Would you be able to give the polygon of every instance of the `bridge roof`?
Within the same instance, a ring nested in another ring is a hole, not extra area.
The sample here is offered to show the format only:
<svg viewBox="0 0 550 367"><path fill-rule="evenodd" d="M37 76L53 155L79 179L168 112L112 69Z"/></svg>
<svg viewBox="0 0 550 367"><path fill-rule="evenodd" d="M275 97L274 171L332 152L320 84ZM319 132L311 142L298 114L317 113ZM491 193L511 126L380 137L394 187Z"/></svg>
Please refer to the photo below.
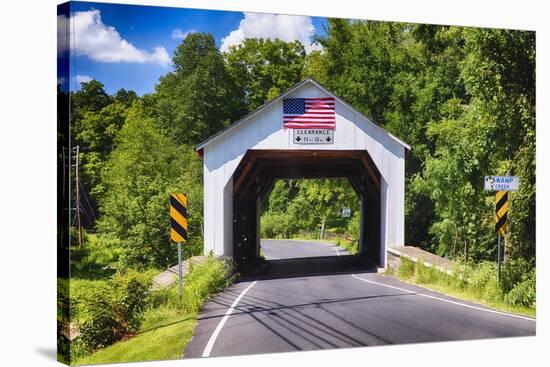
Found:
<svg viewBox="0 0 550 367"><path fill-rule="evenodd" d="M215 141L221 138L231 131L239 128L244 123L262 112L272 105L283 99L302 87L308 84L312 84L342 104L346 106L363 117L372 124L372 126L381 131L382 133L388 135L393 140L407 149L410 150L411 146L393 135L383 128L376 124L369 118L365 116L354 108L348 103L327 89L317 82L310 78L306 78L292 87L282 93L272 100L265 103L255 110L247 114L210 137L204 141L197 145L196 149L200 154L204 148ZM283 128L281 122L281 129Z"/></svg>

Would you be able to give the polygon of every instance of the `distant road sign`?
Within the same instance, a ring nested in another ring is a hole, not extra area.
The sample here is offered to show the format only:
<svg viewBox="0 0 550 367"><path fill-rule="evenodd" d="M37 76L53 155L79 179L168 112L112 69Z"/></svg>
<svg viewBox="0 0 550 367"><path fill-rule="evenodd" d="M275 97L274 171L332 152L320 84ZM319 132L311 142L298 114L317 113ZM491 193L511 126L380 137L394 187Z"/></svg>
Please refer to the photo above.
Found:
<svg viewBox="0 0 550 367"><path fill-rule="evenodd" d="M508 192L504 191L497 191L495 199L496 204L495 209L495 220L496 222L495 227L495 231L503 237L507 231L507 216L509 204L508 201Z"/></svg>
<svg viewBox="0 0 550 367"><path fill-rule="evenodd" d="M342 211L342 217L346 218L351 216L351 209L349 208L343 208Z"/></svg>
<svg viewBox="0 0 550 367"><path fill-rule="evenodd" d="M170 235L172 240L179 243L183 242L187 242L188 234L188 228L187 197L183 194L179 193L175 193L170 195L170 220L171 228Z"/></svg>
<svg viewBox="0 0 550 367"><path fill-rule="evenodd" d="M518 176L485 176L484 185L484 191L518 191L520 183Z"/></svg>

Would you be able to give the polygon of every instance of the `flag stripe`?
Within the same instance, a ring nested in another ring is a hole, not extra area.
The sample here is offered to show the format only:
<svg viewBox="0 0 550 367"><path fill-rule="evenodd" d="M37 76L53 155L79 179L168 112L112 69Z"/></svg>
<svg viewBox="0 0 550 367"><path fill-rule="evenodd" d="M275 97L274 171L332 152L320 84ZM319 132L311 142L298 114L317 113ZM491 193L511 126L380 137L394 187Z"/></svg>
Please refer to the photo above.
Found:
<svg viewBox="0 0 550 367"><path fill-rule="evenodd" d="M286 125L290 125L307 128L314 126L321 126L325 128L332 126L330 125L332 124L324 123L289 123Z"/></svg>
<svg viewBox="0 0 550 367"><path fill-rule="evenodd" d="M305 129L332 129L333 127L334 126L326 125L318 125L314 124L302 125L288 124L284 126L288 128Z"/></svg>

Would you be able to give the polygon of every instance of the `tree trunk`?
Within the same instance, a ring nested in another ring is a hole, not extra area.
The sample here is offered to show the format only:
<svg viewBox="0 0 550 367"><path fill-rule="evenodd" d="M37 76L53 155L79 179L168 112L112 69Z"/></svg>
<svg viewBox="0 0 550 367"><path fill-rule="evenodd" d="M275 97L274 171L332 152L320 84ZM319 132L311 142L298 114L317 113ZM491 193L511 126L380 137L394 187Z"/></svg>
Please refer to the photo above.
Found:
<svg viewBox="0 0 550 367"><path fill-rule="evenodd" d="M320 240L322 240L324 239L324 235L326 222L326 216L323 216L321 225L320 236Z"/></svg>

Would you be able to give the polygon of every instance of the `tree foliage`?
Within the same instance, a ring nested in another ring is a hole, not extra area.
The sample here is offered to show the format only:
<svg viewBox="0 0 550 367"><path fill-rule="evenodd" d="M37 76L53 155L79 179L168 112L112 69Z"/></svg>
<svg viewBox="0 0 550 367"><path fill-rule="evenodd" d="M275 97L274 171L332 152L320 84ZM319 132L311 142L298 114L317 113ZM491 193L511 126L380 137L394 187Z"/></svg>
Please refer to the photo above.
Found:
<svg viewBox="0 0 550 367"><path fill-rule="evenodd" d="M202 237L202 163L194 152L194 146L306 77L316 79L374 121L412 146L406 157L405 235L407 244L422 246L443 256L475 260L495 260L493 196L483 191L483 175L514 174L521 178L521 190L511 195L510 234L506 239L508 260L527 268L535 265L535 38L534 32L336 19L329 19L323 36L316 39L324 49L307 54L300 42L286 42L276 39L247 39L224 54L218 50L212 34L190 33L174 51L172 71L161 77L153 93L141 97L123 89L109 97L100 81L91 80L71 95L73 135L84 148L82 165L87 187L93 191L101 209L100 229L118 237L124 249L122 259L129 266L164 266L174 262L175 250L168 238L168 194L174 191L187 192L190 199L192 251L200 252ZM289 236L331 225L359 232L358 199L345 180L282 180L277 182L269 198L263 205L262 222L276 235ZM340 218L341 206L351 206L353 217L344 221Z"/></svg>
<svg viewBox="0 0 550 367"><path fill-rule="evenodd" d="M169 220L168 205L169 195L173 192L187 192L190 198L189 222L192 223L189 235L195 245L201 242L202 232L199 223L203 222L201 206L202 200L200 168L192 148L178 145L169 138L158 132L152 119L145 114L142 107L138 104L133 107L119 136L117 147L112 153L102 175L102 182L106 186L101 201L102 219L99 225L101 231L113 234L121 240L123 248L122 261L127 265L165 267L172 264L176 258L176 248L169 238Z"/></svg>
<svg viewBox="0 0 550 367"><path fill-rule="evenodd" d="M343 229L347 226L349 219L342 218L342 208L349 206L354 214L359 208L359 199L346 179L306 179L304 180L278 180L263 207L262 222L262 230L267 237L282 237L287 238L300 232L319 233L319 237L323 237L327 228L337 226Z"/></svg>
<svg viewBox="0 0 550 367"><path fill-rule="evenodd" d="M217 48L213 36L209 34L199 33L190 33L177 48L173 56L174 71L167 74L161 78L154 94L150 96L148 106L157 126L166 135L172 137L179 144L185 144L196 145L241 116L245 110L242 93L234 79L229 73L222 55Z"/></svg>
<svg viewBox="0 0 550 367"><path fill-rule="evenodd" d="M245 102L249 111L255 110L265 102L272 99L301 80L306 55L304 47L299 41L285 42L275 38L275 40L258 38L245 39L242 45L232 46L225 56L232 76L238 83L240 88L244 93Z"/></svg>

